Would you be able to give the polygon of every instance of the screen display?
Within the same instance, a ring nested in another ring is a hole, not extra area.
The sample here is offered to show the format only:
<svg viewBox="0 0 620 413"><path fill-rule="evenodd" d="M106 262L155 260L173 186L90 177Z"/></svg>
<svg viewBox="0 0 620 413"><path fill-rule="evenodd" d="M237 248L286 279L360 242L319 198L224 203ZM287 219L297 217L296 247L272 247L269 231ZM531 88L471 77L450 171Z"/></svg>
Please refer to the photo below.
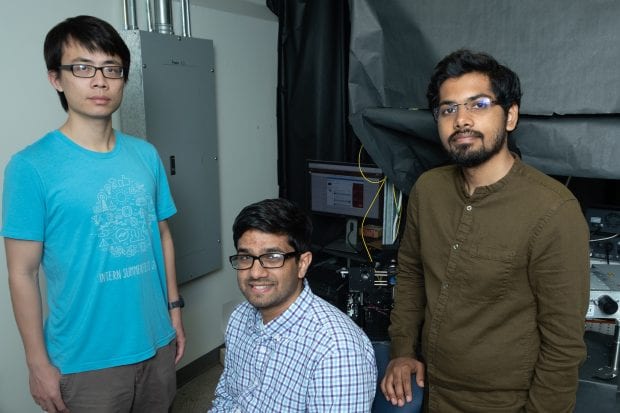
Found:
<svg viewBox="0 0 620 413"><path fill-rule="evenodd" d="M311 208L312 212L354 217L366 217L370 219L380 220L382 217L383 197L380 193L372 204L372 202L380 188L380 181L384 178L381 169L375 166L363 165L359 166L353 163L345 163L318 161L308 161L308 170L310 177Z"/></svg>

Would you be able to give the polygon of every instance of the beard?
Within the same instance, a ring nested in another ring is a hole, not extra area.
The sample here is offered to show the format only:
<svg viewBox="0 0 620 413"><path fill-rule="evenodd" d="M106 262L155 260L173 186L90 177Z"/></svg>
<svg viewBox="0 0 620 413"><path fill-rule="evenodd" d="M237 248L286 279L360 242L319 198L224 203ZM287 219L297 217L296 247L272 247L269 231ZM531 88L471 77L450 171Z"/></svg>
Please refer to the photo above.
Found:
<svg viewBox="0 0 620 413"><path fill-rule="evenodd" d="M455 164L461 167L469 168L478 166L484 163L500 152L507 139L507 131L498 132L491 141L491 146L487 147L484 143L485 137L481 132L473 130L461 130L453 133L448 140L448 153ZM451 145L455 135L464 133L480 139L483 143L479 149L472 149L472 144Z"/></svg>

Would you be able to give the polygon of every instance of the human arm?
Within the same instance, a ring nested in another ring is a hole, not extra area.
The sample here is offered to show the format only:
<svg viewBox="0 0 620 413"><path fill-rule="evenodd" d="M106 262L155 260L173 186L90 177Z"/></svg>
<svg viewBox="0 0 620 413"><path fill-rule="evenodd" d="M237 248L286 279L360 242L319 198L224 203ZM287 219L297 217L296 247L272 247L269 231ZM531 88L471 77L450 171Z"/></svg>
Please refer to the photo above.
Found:
<svg viewBox="0 0 620 413"><path fill-rule="evenodd" d="M165 265L167 286L167 295L168 303L179 300L179 294L176 274L174 246L172 236L167 221L164 220L159 222L159 228ZM181 309L177 307L169 310L172 325L176 332L177 350L175 361L176 365L184 355L186 339L182 322Z"/></svg>
<svg viewBox="0 0 620 413"><path fill-rule="evenodd" d="M32 397L41 408L51 413L66 411L66 407L62 399L60 389L60 373L56 367L52 365L48 357L43 335L41 298L38 279L43 243L36 241L29 241L5 238L5 246L7 261L10 293L17 326L23 342L29 374L30 389Z"/></svg>
<svg viewBox="0 0 620 413"><path fill-rule="evenodd" d="M226 413L233 412L235 407L237 407L230 390L232 384L231 381L231 371L233 364L231 360L231 350L225 350L224 369L220 377L216 388L212 408L207 412L212 413ZM234 312L229 321L227 327L225 341L225 349L232 349L234 345L231 341L231 321L234 320Z"/></svg>
<svg viewBox="0 0 620 413"><path fill-rule="evenodd" d="M311 381L308 387L308 412L319 413L365 413L370 411L375 394L377 375L374 353L369 342L366 349L340 342L336 348L331 348L321 359L312 373Z"/></svg>
<svg viewBox="0 0 620 413"><path fill-rule="evenodd" d="M228 413L233 412L236 405L233 399L228 390L229 371L226 367L227 363L225 362L224 370L221 375L219 379L218 383L216 387L214 398L211 409L208 410L209 413Z"/></svg>
<svg viewBox="0 0 620 413"><path fill-rule="evenodd" d="M381 390L388 401L395 405L402 406L405 401L411 401L413 396L411 390L411 375L415 373L417 385L424 388L424 364L416 359L419 331L423 321L426 302L420 250L419 234L417 224L417 196L414 188L411 192L407 210L407 222L399 250L397 280L395 289L394 308L391 313L389 332L391 339L391 355L392 359L381 382Z"/></svg>
<svg viewBox="0 0 620 413"><path fill-rule="evenodd" d="M588 229L577 202L573 200L563 204L540 225L535 234L528 271L531 285L537 303L537 321L541 342L526 406L526 412L573 412L578 382L578 368L587 353L583 339L585 318L589 297L589 264Z"/></svg>

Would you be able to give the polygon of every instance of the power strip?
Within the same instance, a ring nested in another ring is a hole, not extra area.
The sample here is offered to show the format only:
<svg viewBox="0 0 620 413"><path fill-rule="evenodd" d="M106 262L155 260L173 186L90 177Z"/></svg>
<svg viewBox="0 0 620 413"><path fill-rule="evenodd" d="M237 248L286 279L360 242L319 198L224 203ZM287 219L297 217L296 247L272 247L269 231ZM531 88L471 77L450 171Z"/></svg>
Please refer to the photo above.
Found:
<svg viewBox="0 0 620 413"><path fill-rule="evenodd" d="M616 322L612 320L607 319L605 320L586 320L585 327L585 331L595 332L613 336L615 331Z"/></svg>

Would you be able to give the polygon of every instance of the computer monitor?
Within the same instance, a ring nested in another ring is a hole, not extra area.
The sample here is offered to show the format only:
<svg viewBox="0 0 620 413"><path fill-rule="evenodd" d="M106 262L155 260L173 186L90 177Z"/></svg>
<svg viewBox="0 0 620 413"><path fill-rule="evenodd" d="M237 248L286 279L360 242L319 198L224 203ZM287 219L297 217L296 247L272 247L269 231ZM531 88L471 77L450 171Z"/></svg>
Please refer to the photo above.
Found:
<svg viewBox="0 0 620 413"><path fill-rule="evenodd" d="M310 178L311 211L315 213L336 215L344 217L364 218L376 221L382 221L383 205L383 190L377 196L380 186L380 182L384 176L381 169L373 165L367 165L363 164L309 160L307 167Z"/></svg>

